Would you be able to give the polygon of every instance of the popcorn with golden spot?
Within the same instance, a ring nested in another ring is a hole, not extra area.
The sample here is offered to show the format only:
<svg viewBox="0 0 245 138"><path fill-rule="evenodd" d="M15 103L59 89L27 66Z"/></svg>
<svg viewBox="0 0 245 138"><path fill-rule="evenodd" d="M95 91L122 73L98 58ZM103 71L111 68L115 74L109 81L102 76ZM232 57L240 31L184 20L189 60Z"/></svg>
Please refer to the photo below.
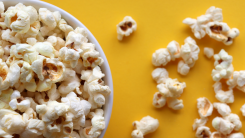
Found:
<svg viewBox="0 0 245 138"><path fill-rule="evenodd" d="M117 26L117 34L118 34L117 36L118 40L122 41L120 40L122 40L124 36L129 36L132 32L136 30L137 26L136 21L135 23L135 19L134 21L133 18L129 16L125 16L123 20L123 21L120 22Z"/></svg>

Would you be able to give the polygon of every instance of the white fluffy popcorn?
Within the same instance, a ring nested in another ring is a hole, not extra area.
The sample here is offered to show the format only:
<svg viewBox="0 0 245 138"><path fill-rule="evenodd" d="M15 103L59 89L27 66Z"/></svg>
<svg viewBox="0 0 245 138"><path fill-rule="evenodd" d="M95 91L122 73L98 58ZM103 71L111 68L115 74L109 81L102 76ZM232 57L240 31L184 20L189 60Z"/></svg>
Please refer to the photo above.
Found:
<svg viewBox="0 0 245 138"><path fill-rule="evenodd" d="M157 129L159 125L159 121L158 120L153 118L149 116L147 116L143 118L139 121L137 121L133 122L134 129L135 129L131 134L132 138L143 138L144 136L145 135L153 132L157 130L155 129Z"/></svg>
<svg viewBox="0 0 245 138"><path fill-rule="evenodd" d="M195 119L193 126L192 124L193 130L195 130L200 127L203 126L205 126L206 122L207 124L208 118L203 118L199 119Z"/></svg>
<svg viewBox="0 0 245 138"><path fill-rule="evenodd" d="M244 92L245 92L245 71L243 70L239 71L234 71L233 74L232 74L227 82L227 84L228 84L230 88L235 88L235 87L240 90Z"/></svg>
<svg viewBox="0 0 245 138"><path fill-rule="evenodd" d="M245 104L240 108L240 112L241 111L243 116L245 116Z"/></svg>
<svg viewBox="0 0 245 138"><path fill-rule="evenodd" d="M172 61L175 61L175 59L180 57L180 48L179 43L175 41L171 41L167 46L167 50L169 51L171 58Z"/></svg>
<svg viewBox="0 0 245 138"><path fill-rule="evenodd" d="M212 76L214 81L218 81L222 79L222 78L227 79L231 76L234 69L233 70L232 59L233 59L232 56L228 55L228 54L223 48L219 53L214 55L215 62L214 63L215 69L212 70Z"/></svg>
<svg viewBox="0 0 245 138"><path fill-rule="evenodd" d="M189 67L193 67L196 61L197 59L198 61L198 57L200 50L198 46L197 47L195 40L190 37L187 37L184 42L185 42L185 44L181 46L180 51L180 56Z"/></svg>
<svg viewBox="0 0 245 138"><path fill-rule="evenodd" d="M169 76L168 71L164 68L157 68L155 69L154 69L152 73L152 77L158 84L161 83L165 83L166 80Z"/></svg>
<svg viewBox="0 0 245 138"><path fill-rule="evenodd" d="M230 89L227 91L222 90L222 84L221 82L217 82L213 85L215 93L215 97L221 102L226 103L233 103L234 101L233 89Z"/></svg>
<svg viewBox="0 0 245 138"><path fill-rule="evenodd" d="M213 103L214 108L217 109L218 113L224 117L229 115L231 113L231 109L230 108L227 104L223 103Z"/></svg>
<svg viewBox="0 0 245 138"><path fill-rule="evenodd" d="M209 22L206 27L206 31L209 36L214 39L218 41L220 41L224 43L226 45L231 45L233 43L233 39L237 37L239 34L239 30L236 28L232 28L231 30L227 24L222 22L217 22L217 21L215 22Z"/></svg>
<svg viewBox="0 0 245 138"><path fill-rule="evenodd" d="M213 106L212 104L207 98L203 97L202 98L198 98L197 100L197 104L198 112L201 118L205 118L211 115L213 111Z"/></svg>
<svg viewBox="0 0 245 138"><path fill-rule="evenodd" d="M215 129L219 132L225 135L230 134L233 130L235 126L229 121L219 117L217 117L213 119L212 124L212 125L214 128Z"/></svg>
<svg viewBox="0 0 245 138"><path fill-rule="evenodd" d="M187 64L182 60L178 62L177 70L179 74L180 73L182 75L187 75L189 73L190 67L187 65L189 64Z"/></svg>
<svg viewBox="0 0 245 138"><path fill-rule="evenodd" d="M52 12L45 8L40 8L39 11L39 20L44 24L51 30L53 30L57 25L57 24L61 18L60 16L61 16L59 12Z"/></svg>
<svg viewBox="0 0 245 138"><path fill-rule="evenodd" d="M215 6L212 6L207 10L205 15L200 15L202 16L197 17L197 19L187 18L183 20L183 23L190 26L190 27L196 38L200 39L204 37L206 34L206 29L205 31L207 23L211 21L221 21L223 20L222 9L214 7Z"/></svg>
<svg viewBox="0 0 245 138"><path fill-rule="evenodd" d="M242 125L242 124L238 115L236 114L230 113L232 114L228 114L230 115L224 117L224 119L229 121L230 122L234 125L234 129L235 131L239 131L241 129Z"/></svg>
<svg viewBox="0 0 245 138"><path fill-rule="evenodd" d="M204 138L212 136L211 135L211 133L210 128L209 128L205 126L201 126L197 128L196 134L196 138Z"/></svg>
<svg viewBox="0 0 245 138"><path fill-rule="evenodd" d="M180 100L176 98L168 98L167 103L168 107L174 110L179 110L183 108L184 106L183 104L183 100Z"/></svg>
<svg viewBox="0 0 245 138"><path fill-rule="evenodd" d="M14 90L11 96L11 102L10 100L9 105L13 110L17 110L17 109L21 112L25 112L29 107L30 109L30 103L31 105L30 101L25 99L21 96L19 91L15 90L15 92Z"/></svg>
<svg viewBox="0 0 245 138"><path fill-rule="evenodd" d="M157 108L161 108L161 107L165 106L167 100L168 99L161 94L162 93L157 92L154 94L153 101L153 106Z"/></svg>
<svg viewBox="0 0 245 138"><path fill-rule="evenodd" d="M125 16L123 20L123 21L120 22L117 26L117 34L118 34L117 36L118 40L122 40L124 36L129 36L132 32L136 30L137 26L136 22L134 21L136 20L131 19L133 18L129 16Z"/></svg>
<svg viewBox="0 0 245 138"><path fill-rule="evenodd" d="M152 62L154 66L164 66L171 61L171 56L167 49L166 48L163 48L156 50L154 54L153 52L152 58Z"/></svg>
<svg viewBox="0 0 245 138"><path fill-rule="evenodd" d="M173 97L177 98L181 96L180 95L184 92L183 91L186 86L185 82L180 83L182 82L180 82L176 79L167 78L165 83L158 84L157 87L157 88L161 94L165 97Z"/></svg>
<svg viewBox="0 0 245 138"><path fill-rule="evenodd" d="M234 133L230 135L226 138L244 138L244 137L243 133Z"/></svg>
<svg viewBox="0 0 245 138"><path fill-rule="evenodd" d="M213 132L210 137L211 138L226 138L227 136L221 133L216 131L217 132Z"/></svg>
<svg viewBox="0 0 245 138"><path fill-rule="evenodd" d="M214 52L213 48L205 47L204 48L204 53L207 58L209 58L213 57L214 53Z"/></svg>

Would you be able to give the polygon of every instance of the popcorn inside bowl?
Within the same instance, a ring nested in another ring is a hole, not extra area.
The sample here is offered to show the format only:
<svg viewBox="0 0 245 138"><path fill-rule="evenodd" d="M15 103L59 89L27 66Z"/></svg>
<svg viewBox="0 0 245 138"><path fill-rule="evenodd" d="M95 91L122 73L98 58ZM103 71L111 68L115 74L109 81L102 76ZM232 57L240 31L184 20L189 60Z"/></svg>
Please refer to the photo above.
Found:
<svg viewBox="0 0 245 138"><path fill-rule="evenodd" d="M105 123L103 106L107 103L105 99L111 92L109 86L106 86L103 80L104 74L101 70L101 66L104 61L95 47L88 39L88 35L85 29L80 27L74 28L69 25L62 17L59 11L51 11L45 8L36 9L32 6L26 6L21 3L10 7L5 10L3 2L0 2L0 25L2 30L0 30L1 37L0 38L0 103L0 137L27 137L31 138L44 137L48 138L83 137L98 137L105 128Z"/></svg>

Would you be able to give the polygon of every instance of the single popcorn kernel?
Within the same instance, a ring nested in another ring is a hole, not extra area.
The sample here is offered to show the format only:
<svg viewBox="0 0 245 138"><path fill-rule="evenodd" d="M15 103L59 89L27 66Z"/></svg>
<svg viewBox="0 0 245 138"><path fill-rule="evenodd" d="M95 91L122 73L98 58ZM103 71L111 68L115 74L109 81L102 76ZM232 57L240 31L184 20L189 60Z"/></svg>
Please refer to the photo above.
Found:
<svg viewBox="0 0 245 138"><path fill-rule="evenodd" d="M209 100L206 98L205 97L197 99L197 104L198 112L201 118L203 118L207 117L211 115L213 111L213 106Z"/></svg>
<svg viewBox="0 0 245 138"><path fill-rule="evenodd" d="M118 37L117 35L118 40L122 40L124 36L129 36L132 32L136 30L137 26L136 22L131 18L133 17L127 16L125 17L124 17L123 21L118 24L117 27L117 31Z"/></svg>

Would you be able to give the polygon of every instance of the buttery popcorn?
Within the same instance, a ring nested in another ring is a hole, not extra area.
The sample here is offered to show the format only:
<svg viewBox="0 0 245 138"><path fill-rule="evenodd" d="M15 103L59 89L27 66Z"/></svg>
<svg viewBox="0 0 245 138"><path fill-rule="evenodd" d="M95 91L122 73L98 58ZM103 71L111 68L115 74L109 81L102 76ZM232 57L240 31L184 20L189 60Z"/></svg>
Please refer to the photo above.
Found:
<svg viewBox="0 0 245 138"><path fill-rule="evenodd" d="M144 138L144 135L154 132L158 128L159 124L159 121L158 120L153 118L149 116L147 116L143 118L139 121L137 121L133 122L134 131L131 134L132 138Z"/></svg>
<svg viewBox="0 0 245 138"><path fill-rule="evenodd" d="M88 34L85 29L80 27L74 28L63 19L58 11L51 11L45 8L36 9L31 6L26 6L22 3L8 7L5 12L4 2L0 2L0 25L1 29L0 34L0 121L0 137L4 137L9 138L13 137L44 138L68 138L72 137L81 138L90 137L97 138L102 132L106 125L105 123L104 112L102 108L106 103L106 98L111 92L110 88L106 86L103 80L104 75L100 67L104 61L97 50L95 45L89 42L88 38ZM170 48L173 53L176 49L176 47L172 46Z"/></svg>
<svg viewBox="0 0 245 138"><path fill-rule="evenodd" d="M124 36L129 36L132 32L136 30L137 26L136 22L134 21L136 20L131 19L133 18L129 16L125 16L123 20L123 21L120 22L117 26L117 34L118 34L117 36L118 40L122 40Z"/></svg>

